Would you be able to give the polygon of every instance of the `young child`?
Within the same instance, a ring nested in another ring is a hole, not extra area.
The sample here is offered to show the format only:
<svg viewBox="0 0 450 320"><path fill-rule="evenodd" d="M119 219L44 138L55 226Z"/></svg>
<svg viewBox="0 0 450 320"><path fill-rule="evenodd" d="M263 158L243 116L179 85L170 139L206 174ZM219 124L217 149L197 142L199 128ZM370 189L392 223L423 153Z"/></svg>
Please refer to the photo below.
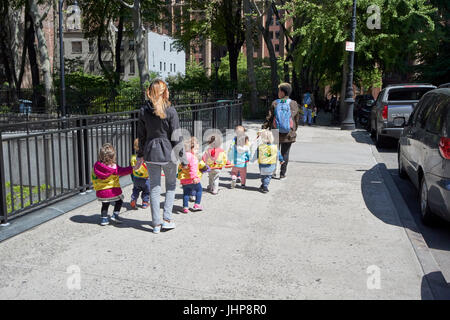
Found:
<svg viewBox="0 0 450 320"><path fill-rule="evenodd" d="M95 164L92 174L92 178L94 190L96 191L97 199L102 202L101 215L101 220L100 224L104 226L109 224L108 215L108 208L110 204L114 203L114 211L111 220L118 223L122 222L119 217L119 213L123 203L123 198L122 191L119 180L119 177L131 174L133 170L131 166L123 168L116 164L116 152L112 144L106 143L101 148L98 155L98 160Z"/></svg>
<svg viewBox="0 0 450 320"><path fill-rule="evenodd" d="M209 181L208 190L214 195L218 195L219 185L219 181L220 173L222 169L227 163L227 157L225 152L220 146L220 140L213 136L212 136L208 142L208 148L205 152L202 158L203 162L210 168L209 175Z"/></svg>
<svg viewBox="0 0 450 320"><path fill-rule="evenodd" d="M140 194L142 198L142 208L144 209L148 208L149 204L150 194L150 183L149 176L146 164L144 162L138 170L133 170L132 176L133 185L133 189L131 197L131 201L130 204L133 209L136 209L136 202ZM136 152L139 151L139 139L135 139L134 144L134 148ZM136 153L131 158L131 166L136 167Z"/></svg>
<svg viewBox="0 0 450 320"><path fill-rule="evenodd" d="M264 193L270 192L268 188L273 173L276 168L277 156L281 165L285 162L276 144L274 144L274 140L273 133L269 130L261 130L258 134L259 143L257 147L256 151L253 157L252 161L258 159L262 184L260 185L260 191Z"/></svg>
<svg viewBox="0 0 450 320"><path fill-rule="evenodd" d="M317 112L317 107L313 107L312 114L312 120L314 124L316 124Z"/></svg>
<svg viewBox="0 0 450 320"><path fill-rule="evenodd" d="M241 187L245 189L247 169L247 165L250 158L250 149L249 138L245 134L245 128L242 126L237 126L235 129L236 136L233 141L229 149L228 154L228 158L233 166L231 172L232 179L231 184L231 188L235 188L237 182L238 176L240 177Z"/></svg>
<svg viewBox="0 0 450 320"><path fill-rule="evenodd" d="M183 188L183 208L182 212L186 214L189 213L189 209L188 205L190 196L195 192L195 203L193 207L193 211L202 211L203 209L201 205L202 190L202 186L200 182L201 177L203 172L208 170L208 168L203 161L199 161L197 154L199 150L199 145L197 140L195 137L191 137L191 138L185 141L185 145L186 157L189 163L186 169L180 164L178 168L178 178L180 181Z"/></svg>

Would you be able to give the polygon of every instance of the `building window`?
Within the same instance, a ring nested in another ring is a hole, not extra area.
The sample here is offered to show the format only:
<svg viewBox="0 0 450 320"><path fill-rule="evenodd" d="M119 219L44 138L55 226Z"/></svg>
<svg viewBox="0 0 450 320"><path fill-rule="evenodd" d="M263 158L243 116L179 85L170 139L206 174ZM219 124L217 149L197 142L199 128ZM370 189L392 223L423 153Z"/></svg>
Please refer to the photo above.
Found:
<svg viewBox="0 0 450 320"><path fill-rule="evenodd" d="M172 71L176 72L176 65L175 63L173 67L175 69Z"/></svg>
<svg viewBox="0 0 450 320"><path fill-rule="evenodd" d="M279 48L280 50L279 45L280 44L275 44L275 51L278 52L279 52Z"/></svg>
<svg viewBox="0 0 450 320"><path fill-rule="evenodd" d="M92 74L95 70L94 60L90 60L89 63L89 70Z"/></svg>
<svg viewBox="0 0 450 320"><path fill-rule="evenodd" d="M166 62L164 62L164 71L166 71Z"/></svg>
<svg viewBox="0 0 450 320"><path fill-rule="evenodd" d="M80 41L72 41L72 53L82 53L82 42Z"/></svg>
<svg viewBox="0 0 450 320"><path fill-rule="evenodd" d="M102 52L107 51L111 51L111 49L108 41L106 40L101 40L100 49Z"/></svg>
<svg viewBox="0 0 450 320"><path fill-rule="evenodd" d="M172 72L172 62L170 65L170 72Z"/></svg>
<svg viewBox="0 0 450 320"><path fill-rule="evenodd" d="M135 49L135 45L134 40L129 40L129 49L130 51L134 51Z"/></svg>
<svg viewBox="0 0 450 320"><path fill-rule="evenodd" d="M120 51L124 51L124 43L122 40L120 47Z"/></svg>
<svg viewBox="0 0 450 320"><path fill-rule="evenodd" d="M130 59L129 62L129 74L135 74L135 63L134 59Z"/></svg>
<svg viewBox="0 0 450 320"><path fill-rule="evenodd" d="M270 39L274 39L274 32L270 32Z"/></svg>
<svg viewBox="0 0 450 320"><path fill-rule="evenodd" d="M164 52L166 49L166 43L164 40L163 47Z"/></svg>
<svg viewBox="0 0 450 320"><path fill-rule="evenodd" d="M110 72L114 71L113 70L113 65L112 61L104 61L104 65L106 69Z"/></svg>
<svg viewBox="0 0 450 320"><path fill-rule="evenodd" d="M120 65L120 73L123 74L125 73L125 67L124 62L125 61L121 60Z"/></svg>
<svg viewBox="0 0 450 320"><path fill-rule="evenodd" d="M93 40L89 40L89 53L93 53L94 51L94 42Z"/></svg>
<svg viewBox="0 0 450 320"><path fill-rule="evenodd" d="M162 71L162 62L160 62L160 71Z"/></svg>
<svg viewBox="0 0 450 320"><path fill-rule="evenodd" d="M275 36L277 40L278 39L280 38L280 32L278 31L277 30L275 34L277 35Z"/></svg>

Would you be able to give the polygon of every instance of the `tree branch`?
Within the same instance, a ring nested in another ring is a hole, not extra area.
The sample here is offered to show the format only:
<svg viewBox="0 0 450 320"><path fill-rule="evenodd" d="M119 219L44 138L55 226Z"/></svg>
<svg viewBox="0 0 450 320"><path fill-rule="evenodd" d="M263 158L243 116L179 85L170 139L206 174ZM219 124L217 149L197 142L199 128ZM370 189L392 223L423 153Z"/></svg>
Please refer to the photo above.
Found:
<svg viewBox="0 0 450 320"><path fill-rule="evenodd" d="M123 0L115 0L117 1L122 5L130 9L134 9L134 5L132 5L128 3Z"/></svg>

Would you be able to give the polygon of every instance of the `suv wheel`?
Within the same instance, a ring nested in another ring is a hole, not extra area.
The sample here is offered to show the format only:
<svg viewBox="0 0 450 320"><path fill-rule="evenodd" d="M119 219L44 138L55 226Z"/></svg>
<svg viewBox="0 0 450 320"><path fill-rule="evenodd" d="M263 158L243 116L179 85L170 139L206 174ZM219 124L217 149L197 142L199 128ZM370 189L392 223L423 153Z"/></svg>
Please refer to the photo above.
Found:
<svg viewBox="0 0 450 320"><path fill-rule="evenodd" d="M421 214L422 220L425 225L430 225L433 223L434 219L434 215L429 207L428 198L428 188L425 179L424 174L421 179L420 188L419 198L420 204Z"/></svg>
<svg viewBox="0 0 450 320"><path fill-rule="evenodd" d="M403 165L403 161L401 159L401 148L399 145L398 150L398 174L401 179L407 179L408 177L407 173Z"/></svg>

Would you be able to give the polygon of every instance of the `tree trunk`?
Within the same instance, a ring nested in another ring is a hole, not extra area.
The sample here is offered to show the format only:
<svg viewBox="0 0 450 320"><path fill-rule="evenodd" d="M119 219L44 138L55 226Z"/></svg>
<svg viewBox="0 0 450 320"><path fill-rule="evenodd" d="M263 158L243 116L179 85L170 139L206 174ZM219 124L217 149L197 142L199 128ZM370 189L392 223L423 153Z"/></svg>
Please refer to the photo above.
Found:
<svg viewBox="0 0 450 320"><path fill-rule="evenodd" d="M121 10L118 27L117 40L116 44L115 51L116 66L114 83L115 87L118 87L120 83L121 67L122 64L121 59L121 46L123 38L124 22L124 18L123 11L121 8Z"/></svg>
<svg viewBox="0 0 450 320"><path fill-rule="evenodd" d="M237 88L238 79L237 64L238 59L239 55L239 50L236 50L234 46L230 44L228 47L229 54L230 72L230 79L232 83L234 88Z"/></svg>
<svg viewBox="0 0 450 320"><path fill-rule="evenodd" d="M145 47L145 39L143 29L142 31L143 26L141 12L141 4L140 0L134 0L133 14L134 34L136 45L136 51L138 67L139 72L141 92L145 91L144 85L147 80L148 82L149 76L148 69L146 68Z"/></svg>
<svg viewBox="0 0 450 320"><path fill-rule="evenodd" d="M257 93L257 87L254 66L254 58L253 56L254 52L254 48L252 36L253 18L249 15L251 14L250 5L250 0L244 0L244 13L247 14L246 19L246 29L245 33L246 37L246 44L247 66L247 75L250 87L250 110L252 115L256 115L258 106Z"/></svg>
<svg viewBox="0 0 450 320"><path fill-rule="evenodd" d="M39 54L42 73L43 75L45 92L46 96L47 108L52 108L54 105L54 99L52 95L53 79L50 67L50 62L45 35L43 29L41 18L37 4L35 0L29 0L30 11L29 12L33 22L38 42L38 48Z"/></svg>

